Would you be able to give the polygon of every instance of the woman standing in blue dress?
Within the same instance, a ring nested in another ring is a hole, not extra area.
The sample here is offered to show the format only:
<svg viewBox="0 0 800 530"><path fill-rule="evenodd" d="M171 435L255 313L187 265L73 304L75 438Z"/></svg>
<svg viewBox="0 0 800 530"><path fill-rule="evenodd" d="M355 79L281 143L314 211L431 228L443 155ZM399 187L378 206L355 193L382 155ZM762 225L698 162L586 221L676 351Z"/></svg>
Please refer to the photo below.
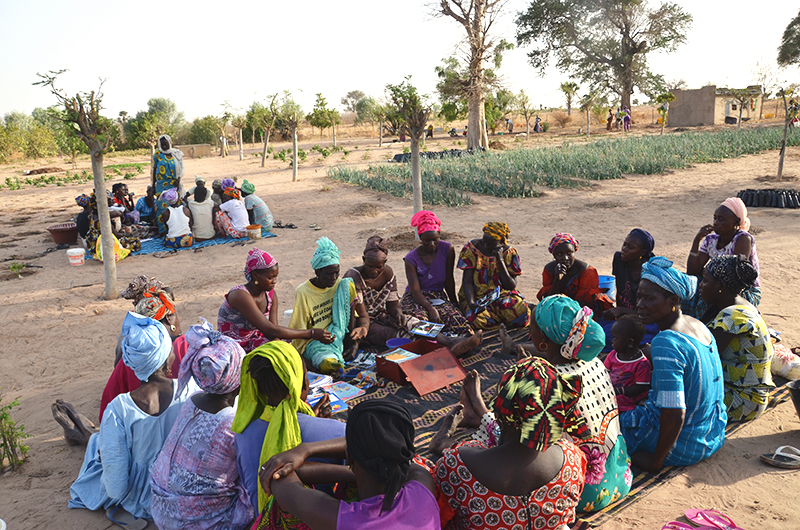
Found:
<svg viewBox="0 0 800 530"><path fill-rule="evenodd" d="M160 194L168 189L176 188L180 197L185 196L181 182L184 173L183 162L183 153L178 149L172 147L172 141L169 135L161 135L158 140L159 149L154 153L153 162L152 184L156 197L156 217L160 234L166 233L167 225L161 221L160 216L169 206L167 202L161 199Z"/></svg>

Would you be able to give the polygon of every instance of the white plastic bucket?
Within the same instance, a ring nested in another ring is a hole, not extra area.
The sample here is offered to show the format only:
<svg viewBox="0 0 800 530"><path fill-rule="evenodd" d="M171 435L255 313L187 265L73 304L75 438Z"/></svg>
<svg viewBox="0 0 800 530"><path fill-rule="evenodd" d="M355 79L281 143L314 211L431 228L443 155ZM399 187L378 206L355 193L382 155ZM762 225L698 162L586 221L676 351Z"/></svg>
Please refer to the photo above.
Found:
<svg viewBox="0 0 800 530"><path fill-rule="evenodd" d="M76 249L70 249L66 252L71 266L80 266L84 264L85 254L85 249L81 248ZM0 530L4 530L2 526L0 526Z"/></svg>
<svg viewBox="0 0 800 530"><path fill-rule="evenodd" d="M261 225L249 225L246 227L247 235L248 239L252 240L261 239L262 235L261 234Z"/></svg>
<svg viewBox="0 0 800 530"><path fill-rule="evenodd" d="M7 528L6 522L1 519L0 520L0 530L6 530Z"/></svg>
<svg viewBox="0 0 800 530"><path fill-rule="evenodd" d="M293 313L293 309L288 309L286 310L285 310L283 315L284 317L284 327L288 327L292 317Z"/></svg>

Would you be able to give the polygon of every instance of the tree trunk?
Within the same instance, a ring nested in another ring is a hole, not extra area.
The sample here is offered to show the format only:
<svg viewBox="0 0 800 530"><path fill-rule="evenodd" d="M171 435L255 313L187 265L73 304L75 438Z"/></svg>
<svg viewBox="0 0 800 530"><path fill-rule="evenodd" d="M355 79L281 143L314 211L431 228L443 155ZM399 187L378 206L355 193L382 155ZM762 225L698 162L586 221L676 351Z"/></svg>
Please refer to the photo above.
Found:
<svg viewBox="0 0 800 530"><path fill-rule="evenodd" d="M468 117L467 148L476 149L482 147L488 147L488 137L486 131L484 101L484 97L482 91L482 87L473 87L468 92Z"/></svg>
<svg viewBox="0 0 800 530"><path fill-rule="evenodd" d="M529 125L530 118L526 119L526 136L527 138L530 134Z"/></svg>
<svg viewBox="0 0 800 530"><path fill-rule="evenodd" d="M787 142L788 130L790 122L789 114L788 109L788 105L785 92L782 94L785 111L784 129L783 134L779 158L779 162L777 174L777 180L780 181L782 177L783 168Z"/></svg>
<svg viewBox="0 0 800 530"><path fill-rule="evenodd" d="M298 168L297 159L297 130L296 126L292 128L292 144L293 148L292 159L292 182L297 182L298 178L297 177Z"/></svg>
<svg viewBox="0 0 800 530"><path fill-rule="evenodd" d="M105 299L110 300L118 298L116 270L115 242L111 225L108 203L105 199L107 195L104 176L102 150L98 147L92 147L90 152L94 182L95 193L97 198L98 214L101 233L101 250L103 258L105 285Z"/></svg>
<svg viewBox="0 0 800 530"><path fill-rule="evenodd" d="M739 115L737 123L737 130L741 129L742 116L743 110L743 105L741 101L739 103Z"/></svg>
<svg viewBox="0 0 800 530"><path fill-rule="evenodd" d="M152 175L153 174L154 162L155 146L152 142L150 145L150 164L151 162L150 169L150 174ZM74 165L75 161L76 156L77 155L73 156L73 163Z"/></svg>
<svg viewBox="0 0 800 530"><path fill-rule="evenodd" d="M336 147L336 125L334 121L332 124L333 142L333 147Z"/></svg>
<svg viewBox="0 0 800 530"><path fill-rule="evenodd" d="M383 122L381 121L379 125L379 147L382 147L382 139L383 133L382 135L383 129Z"/></svg>
<svg viewBox="0 0 800 530"><path fill-rule="evenodd" d="M571 101L568 97L566 102L567 104L567 112L568 116L571 116Z"/></svg>
<svg viewBox="0 0 800 530"><path fill-rule="evenodd" d="M414 213L421 211L423 209L421 176L420 163L420 154L419 139L413 135L411 135L411 156L412 178L413 199Z"/></svg>
<svg viewBox="0 0 800 530"><path fill-rule="evenodd" d="M255 145L255 128L252 128L251 131L251 144Z"/></svg>
<svg viewBox="0 0 800 530"><path fill-rule="evenodd" d="M587 107L586 112L587 125L587 129L586 133L587 141L590 137L590 111L589 107Z"/></svg>
<svg viewBox="0 0 800 530"><path fill-rule="evenodd" d="M264 141L262 155L261 167L265 167L265 162L268 150L269 139L270 135L270 131L268 130L267 130L265 135L264 136Z"/></svg>
<svg viewBox="0 0 800 530"><path fill-rule="evenodd" d="M239 128L238 131L239 154L239 159L240 161L244 159L243 150L243 141L242 132L243 134L242 128Z"/></svg>

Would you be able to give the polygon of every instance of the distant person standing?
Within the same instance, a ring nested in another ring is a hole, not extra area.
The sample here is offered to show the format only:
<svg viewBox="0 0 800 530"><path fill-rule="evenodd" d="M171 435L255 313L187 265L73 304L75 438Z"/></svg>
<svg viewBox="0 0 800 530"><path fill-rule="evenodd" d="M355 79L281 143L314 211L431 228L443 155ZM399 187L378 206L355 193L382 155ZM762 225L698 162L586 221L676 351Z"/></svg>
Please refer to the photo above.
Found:
<svg viewBox="0 0 800 530"><path fill-rule="evenodd" d="M609 108L607 120L607 131L611 131L614 119L614 115L613 110L612 108Z"/></svg>
<svg viewBox="0 0 800 530"><path fill-rule="evenodd" d="M181 182L184 173L183 162L183 152L173 147L170 135L161 135L158 141L159 150L155 152L153 159L152 185L158 198L156 205L156 218L158 223L159 235L167 232L167 225L160 220L161 215L170 205L160 197L163 192L175 188L179 196L183 196L183 188Z"/></svg>
<svg viewBox="0 0 800 530"><path fill-rule="evenodd" d="M535 119L534 129L533 129L535 133L540 133L542 132L541 121L540 119L537 115Z"/></svg>
<svg viewBox="0 0 800 530"><path fill-rule="evenodd" d="M625 107L623 111L624 112L623 119L624 131L627 132L630 130L631 122L631 112L629 108Z"/></svg>
<svg viewBox="0 0 800 530"><path fill-rule="evenodd" d="M433 125L429 125L427 129L426 136L426 138L433 138L433 135L434 129Z"/></svg>

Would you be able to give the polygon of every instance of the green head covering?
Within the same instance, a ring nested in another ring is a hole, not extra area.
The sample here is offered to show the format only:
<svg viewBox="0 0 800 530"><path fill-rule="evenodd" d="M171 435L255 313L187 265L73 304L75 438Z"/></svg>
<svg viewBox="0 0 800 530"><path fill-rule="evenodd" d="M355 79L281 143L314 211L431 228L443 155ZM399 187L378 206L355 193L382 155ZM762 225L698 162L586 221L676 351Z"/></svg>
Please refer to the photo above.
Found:
<svg viewBox="0 0 800 530"><path fill-rule="evenodd" d="M534 314L536 323L548 339L562 346L561 351L562 356L569 359L577 358L584 361L591 361L599 354L605 344L605 334L602 326L592 319L592 311L586 307L581 307L578 302L562 294L545 297L535 309Z"/></svg>
<svg viewBox="0 0 800 530"><path fill-rule="evenodd" d="M249 182L245 179L240 187L241 191L248 194L253 194L255 191L255 185Z"/></svg>
<svg viewBox="0 0 800 530"><path fill-rule="evenodd" d="M264 440L260 457L261 466L271 457L299 445L302 441L300 429L296 414L300 412L310 416L314 415L312 408L300 398L305 375L302 358L296 349L291 344L276 340L260 346L245 356L242 362L240 391L237 412L231 427L231 432L240 433L253 421L259 418L269 423ZM289 395L275 407L269 405L267 396L259 393L256 382L249 373L250 362L256 355L269 359L274 370L289 391ZM259 511L261 512L269 501L259 482L258 491Z"/></svg>
<svg viewBox="0 0 800 530"><path fill-rule="evenodd" d="M317 247L311 260L311 265L314 270L318 270L328 266L340 263L340 252L337 246L327 237L322 237L317 240Z"/></svg>

